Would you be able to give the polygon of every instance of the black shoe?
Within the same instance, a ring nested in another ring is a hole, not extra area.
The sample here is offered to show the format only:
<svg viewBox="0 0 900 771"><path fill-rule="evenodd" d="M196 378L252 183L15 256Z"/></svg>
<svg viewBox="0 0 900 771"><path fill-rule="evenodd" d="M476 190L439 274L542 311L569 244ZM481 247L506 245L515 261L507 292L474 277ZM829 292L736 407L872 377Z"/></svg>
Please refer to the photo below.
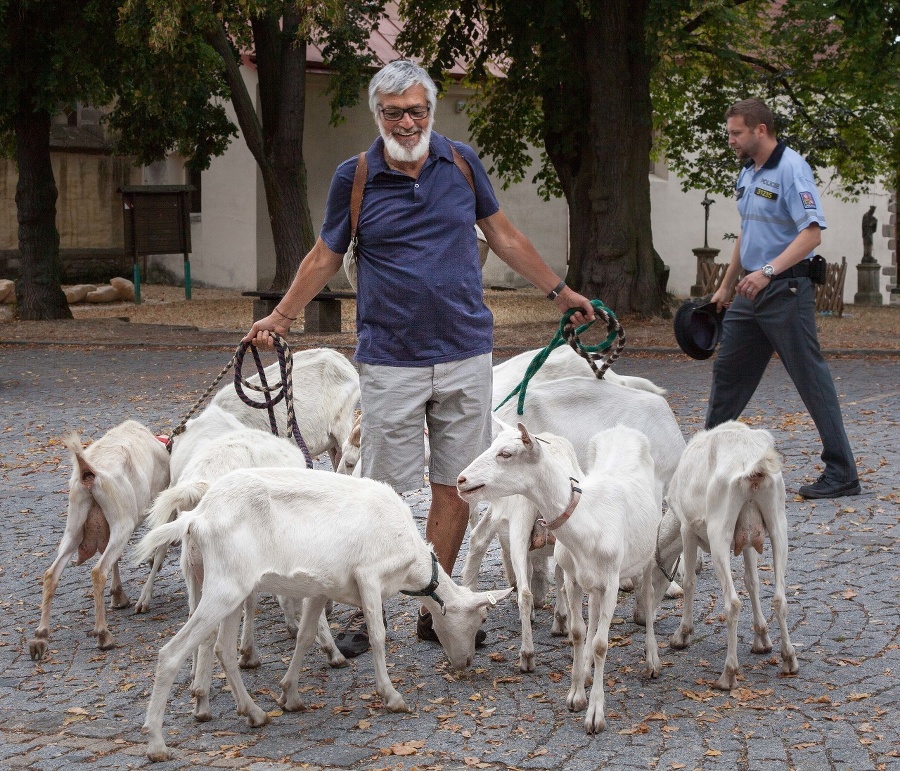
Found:
<svg viewBox="0 0 900 771"><path fill-rule="evenodd" d="M355 658L370 649L369 635L362 610L356 609L351 615L341 631L335 638L336 648L347 658ZM386 618L383 610L383 618L387 627Z"/></svg>
<svg viewBox="0 0 900 771"><path fill-rule="evenodd" d="M823 473L814 484L801 486L798 491L800 496L809 499L823 499L857 495L861 493L861 487L857 478L848 482L841 482L828 478Z"/></svg>
<svg viewBox="0 0 900 771"><path fill-rule="evenodd" d="M417 635L419 640L425 641L440 642L438 637L433 627L432 614L419 612L417 620ZM483 647L486 639L486 634L484 630L480 628L476 631L475 642L476 647Z"/></svg>

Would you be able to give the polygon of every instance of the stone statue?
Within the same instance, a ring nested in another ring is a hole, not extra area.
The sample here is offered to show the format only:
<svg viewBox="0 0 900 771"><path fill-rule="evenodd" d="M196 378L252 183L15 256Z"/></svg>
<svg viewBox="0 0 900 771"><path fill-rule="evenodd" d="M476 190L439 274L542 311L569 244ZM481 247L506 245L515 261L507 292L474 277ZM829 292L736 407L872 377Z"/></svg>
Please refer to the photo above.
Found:
<svg viewBox="0 0 900 771"><path fill-rule="evenodd" d="M862 234L864 250L862 262L867 263L876 262L873 253L873 237L877 229L878 220L874 215L876 208L874 205L869 207L869 211L862 216Z"/></svg>

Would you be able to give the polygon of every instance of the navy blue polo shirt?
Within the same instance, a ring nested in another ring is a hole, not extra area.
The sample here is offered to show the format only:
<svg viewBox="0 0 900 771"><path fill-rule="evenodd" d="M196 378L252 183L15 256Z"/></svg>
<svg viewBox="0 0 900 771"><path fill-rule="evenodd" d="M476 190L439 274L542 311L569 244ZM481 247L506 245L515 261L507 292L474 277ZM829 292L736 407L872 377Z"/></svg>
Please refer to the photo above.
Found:
<svg viewBox="0 0 900 771"><path fill-rule="evenodd" d="M827 226L810 166L799 154L779 141L766 163L756 171L752 159L741 170L735 188L738 209L741 216L740 256L742 267L749 272L758 270L778 257L800 232L815 222L824 230ZM812 251L805 259L814 256Z"/></svg>
<svg viewBox="0 0 900 771"><path fill-rule="evenodd" d="M476 221L493 215L500 208L480 159L470 147L454 141L453 146L467 160L473 172L475 193L454 163L448 139L432 131L429 154L417 180L389 168L384 158L384 140L379 136L367 152L368 170L358 227L357 362L395 366L424 366L453 361L491 352L493 340L493 318L483 299L481 268L474 225ZM321 236L326 246L336 253L345 253L350 241L349 205L357 158L342 162L332 179Z"/></svg>

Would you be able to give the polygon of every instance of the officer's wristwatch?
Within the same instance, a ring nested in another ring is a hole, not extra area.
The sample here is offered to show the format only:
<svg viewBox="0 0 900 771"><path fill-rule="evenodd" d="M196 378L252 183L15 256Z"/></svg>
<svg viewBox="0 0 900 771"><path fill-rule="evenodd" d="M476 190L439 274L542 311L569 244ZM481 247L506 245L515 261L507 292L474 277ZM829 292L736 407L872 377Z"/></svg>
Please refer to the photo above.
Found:
<svg viewBox="0 0 900 771"><path fill-rule="evenodd" d="M769 279L773 279L775 274L775 270L773 266L769 264L767 264L762 267L761 271L764 276Z"/></svg>

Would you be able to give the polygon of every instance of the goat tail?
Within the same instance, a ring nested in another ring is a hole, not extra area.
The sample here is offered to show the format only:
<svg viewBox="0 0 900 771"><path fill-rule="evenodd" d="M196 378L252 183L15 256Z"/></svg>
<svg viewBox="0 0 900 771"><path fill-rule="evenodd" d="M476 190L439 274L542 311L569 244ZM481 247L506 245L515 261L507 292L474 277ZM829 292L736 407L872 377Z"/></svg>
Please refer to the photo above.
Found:
<svg viewBox="0 0 900 771"><path fill-rule="evenodd" d="M171 545L183 539L193 519L193 512L189 512L173 521L166 523L154 528L147 533L136 546L133 561L134 566L139 565L152 559L157 550L161 547Z"/></svg>
<svg viewBox="0 0 900 771"><path fill-rule="evenodd" d="M209 486L208 482L200 481L194 481L177 485L161 492L156 498L147 515L147 523L150 528L157 528L173 520L179 511L187 511L192 509L199 503Z"/></svg>
<svg viewBox="0 0 900 771"><path fill-rule="evenodd" d="M768 446L755 461L749 464L735 474L731 481L751 493L757 490L764 479L779 476L782 471L781 457L773 447Z"/></svg>
<svg viewBox="0 0 900 771"><path fill-rule="evenodd" d="M78 469L79 477L84 481L90 481L85 479L85 473L89 474L93 478L95 471L86 458L80 437L78 433L73 431L64 436L62 440L67 449L69 450L73 466Z"/></svg>

